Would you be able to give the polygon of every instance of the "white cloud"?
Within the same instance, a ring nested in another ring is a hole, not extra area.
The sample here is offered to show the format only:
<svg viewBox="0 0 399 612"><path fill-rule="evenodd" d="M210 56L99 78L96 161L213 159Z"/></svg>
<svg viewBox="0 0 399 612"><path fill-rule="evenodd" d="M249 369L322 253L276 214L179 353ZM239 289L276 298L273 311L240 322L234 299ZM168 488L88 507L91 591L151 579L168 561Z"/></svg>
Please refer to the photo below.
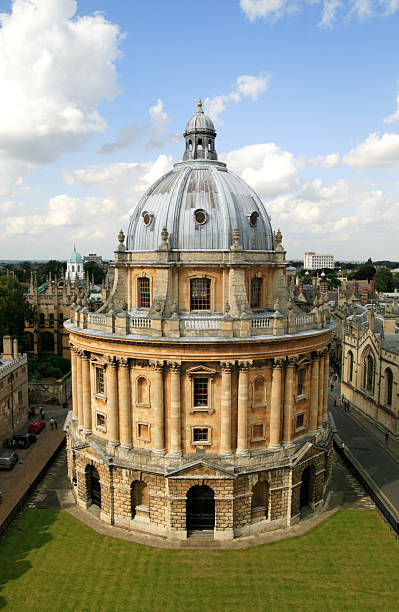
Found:
<svg viewBox="0 0 399 612"><path fill-rule="evenodd" d="M396 98L397 110L392 114L384 118L384 122L386 123L390 123L394 122L399 121L399 92Z"/></svg>
<svg viewBox="0 0 399 612"><path fill-rule="evenodd" d="M324 155L320 155L314 158L300 157L298 161L301 165L306 166L317 168L337 168L340 164L340 158L338 153L334 153L332 154Z"/></svg>
<svg viewBox="0 0 399 612"><path fill-rule="evenodd" d="M232 151L222 156L223 160L227 162L229 168L238 174L262 197L269 197L288 192L298 186L299 182L297 164L293 155L287 151L283 151L274 143L249 145L237 150Z"/></svg>
<svg viewBox="0 0 399 612"><path fill-rule="evenodd" d="M204 103L206 110L206 112L212 119L217 120L219 116L227 107L230 103L238 103L244 98L249 98L254 101L258 99L261 94L267 90L268 85L271 75L264 76L242 75L236 79L236 82L228 94L221 94L212 98L206 97Z"/></svg>
<svg viewBox="0 0 399 612"><path fill-rule="evenodd" d="M288 0L240 0L240 4L241 8L250 21L254 21L258 18L270 19L274 21L282 17L287 14L291 14L296 11L297 6L295 2L291 2Z"/></svg>
<svg viewBox="0 0 399 612"><path fill-rule="evenodd" d="M339 0L324 0L323 4L322 13L322 17L318 25L324 27L331 28L336 19L337 11L345 5Z"/></svg>
<svg viewBox="0 0 399 612"><path fill-rule="evenodd" d="M118 26L111 24L98 12L93 16L76 17L77 4L75 0L13 0L11 14L1 13L0 18L0 123L0 152L5 156L35 163L47 163L55 160L62 152L75 149L82 145L91 134L103 130L106 124L97 109L103 99L112 99L118 92L115 69L120 37Z"/></svg>
<svg viewBox="0 0 399 612"><path fill-rule="evenodd" d="M399 164L399 134L393 133L385 133L381 135L376 133L371 133L364 142L360 144L355 148L351 150L344 156L343 160L347 165L356 167L377 166L387 166Z"/></svg>

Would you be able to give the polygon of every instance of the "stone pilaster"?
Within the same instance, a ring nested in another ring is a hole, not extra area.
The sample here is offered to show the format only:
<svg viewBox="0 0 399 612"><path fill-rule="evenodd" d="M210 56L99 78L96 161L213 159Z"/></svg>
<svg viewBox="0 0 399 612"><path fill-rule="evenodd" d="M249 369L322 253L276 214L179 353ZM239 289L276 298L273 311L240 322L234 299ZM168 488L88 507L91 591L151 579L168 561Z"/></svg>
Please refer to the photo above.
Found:
<svg viewBox="0 0 399 612"><path fill-rule="evenodd" d="M271 448L280 446L281 414L282 379L282 373L284 365L283 359L274 359L273 367L272 382L271 400L270 423L270 441L269 445Z"/></svg>
<svg viewBox="0 0 399 612"><path fill-rule="evenodd" d="M319 371L321 354L320 351L312 352L311 374L310 411L309 431L313 432L317 429L318 423L318 416L319 394Z"/></svg>
<svg viewBox="0 0 399 612"><path fill-rule="evenodd" d="M78 398L77 375L77 357L76 348L71 343L70 347L71 359L71 367L72 389L72 417L74 421L78 421Z"/></svg>
<svg viewBox="0 0 399 612"><path fill-rule="evenodd" d="M180 389L181 381L181 362L169 362L171 378L171 393L170 404L171 408L170 419L170 428L171 432L169 456L179 457L182 455L181 446L181 387Z"/></svg>
<svg viewBox="0 0 399 612"><path fill-rule="evenodd" d="M164 392L163 377L164 365L163 361L153 361L149 363L154 369L154 373L152 378L153 382L153 394L154 416L153 454L163 456L165 452L165 444L164 442L165 438L164 415Z"/></svg>
<svg viewBox="0 0 399 612"><path fill-rule="evenodd" d="M329 350L327 347L324 360L324 394L323 415L322 420L324 424L328 418L328 399L329 377Z"/></svg>
<svg viewBox="0 0 399 612"><path fill-rule="evenodd" d="M239 368L238 391L238 408L237 431L237 450L236 454L242 456L248 455L248 419L249 397L249 369L253 362L251 361L238 361Z"/></svg>
<svg viewBox="0 0 399 612"><path fill-rule="evenodd" d="M319 364L319 382L318 405L318 409L317 426L318 428L322 426L323 419L324 401L324 354L325 353L321 352L321 356Z"/></svg>
<svg viewBox="0 0 399 612"><path fill-rule="evenodd" d="M119 392L120 428L120 437L121 447L128 449L133 448L132 439L131 401L130 376L130 369L129 360L125 358L120 358L118 372Z"/></svg>
<svg viewBox="0 0 399 612"><path fill-rule="evenodd" d="M233 363L231 362L222 362L220 363L222 378L221 401L221 420L220 443L220 449L219 453L221 457L229 457L232 455L231 442L231 374Z"/></svg>
<svg viewBox="0 0 399 612"><path fill-rule="evenodd" d="M82 361L81 356L84 352L79 349L76 354L77 386L77 403L78 411L77 409L78 415L78 426L82 429L84 425L83 404L83 400L82 377Z"/></svg>
<svg viewBox="0 0 399 612"><path fill-rule="evenodd" d="M90 372L90 366L89 357L85 354L81 356L82 379L82 391L83 413L83 425L84 433L88 434L92 432L92 424L91 401Z"/></svg>
<svg viewBox="0 0 399 612"><path fill-rule="evenodd" d="M107 375L107 393L108 423L107 431L108 433L108 440L111 445L118 446L120 442L119 437L119 421L118 398L118 378L117 363L114 356L108 356Z"/></svg>
<svg viewBox="0 0 399 612"><path fill-rule="evenodd" d="M293 418L295 398L295 368L297 361L297 357L289 357L286 367L284 398L284 414L283 437L284 444L291 444L293 437Z"/></svg>

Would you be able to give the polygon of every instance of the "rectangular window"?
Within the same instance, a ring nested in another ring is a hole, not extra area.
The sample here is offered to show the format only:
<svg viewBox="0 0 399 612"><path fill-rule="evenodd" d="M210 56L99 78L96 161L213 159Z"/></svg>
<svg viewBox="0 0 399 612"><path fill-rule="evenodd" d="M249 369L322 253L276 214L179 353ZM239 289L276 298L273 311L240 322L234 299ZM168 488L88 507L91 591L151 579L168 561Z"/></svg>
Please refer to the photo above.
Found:
<svg viewBox="0 0 399 612"><path fill-rule="evenodd" d="M304 393L304 385L305 371L304 369L300 369L299 371L298 369L297 380L297 396L302 396Z"/></svg>
<svg viewBox="0 0 399 612"><path fill-rule="evenodd" d="M147 277L139 277L138 280L138 308L150 308L150 279Z"/></svg>
<svg viewBox="0 0 399 612"><path fill-rule="evenodd" d="M260 278L254 278L252 279L251 280L251 289L250 302L251 308L260 308L261 306L261 297L262 283L262 279Z"/></svg>
<svg viewBox="0 0 399 612"><path fill-rule="evenodd" d="M96 394L100 395L104 395L105 388L104 381L104 369L97 366L96 371Z"/></svg>
<svg viewBox="0 0 399 612"><path fill-rule="evenodd" d="M148 424L138 423L137 437L141 440L149 441L150 437L150 429Z"/></svg>
<svg viewBox="0 0 399 612"><path fill-rule="evenodd" d="M18 402L21 403L23 399L23 396L22 391L18 391Z"/></svg>
<svg viewBox="0 0 399 612"><path fill-rule="evenodd" d="M190 285L190 310L210 310L210 279L204 278L196 278L191 280Z"/></svg>
<svg viewBox="0 0 399 612"><path fill-rule="evenodd" d="M205 427L202 428L196 427L194 428L193 429L193 442L208 442L209 440L209 428Z"/></svg>
<svg viewBox="0 0 399 612"><path fill-rule="evenodd" d="M194 378L194 407L199 407L203 406L204 407L208 406L208 378Z"/></svg>
<svg viewBox="0 0 399 612"><path fill-rule="evenodd" d="M105 431L106 429L106 417L105 415L100 413L96 413L96 426L97 428Z"/></svg>
<svg viewBox="0 0 399 612"><path fill-rule="evenodd" d="M296 416L296 430L298 430L304 428L304 414L300 414Z"/></svg>
<svg viewBox="0 0 399 612"><path fill-rule="evenodd" d="M252 441L263 440L265 439L264 430L264 424L262 423L252 424Z"/></svg>

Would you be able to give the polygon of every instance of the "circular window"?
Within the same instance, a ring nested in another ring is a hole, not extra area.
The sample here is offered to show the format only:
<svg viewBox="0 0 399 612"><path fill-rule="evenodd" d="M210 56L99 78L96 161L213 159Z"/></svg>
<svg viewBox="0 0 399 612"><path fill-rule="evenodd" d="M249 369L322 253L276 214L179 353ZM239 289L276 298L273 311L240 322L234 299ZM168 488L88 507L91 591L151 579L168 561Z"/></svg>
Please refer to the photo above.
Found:
<svg viewBox="0 0 399 612"><path fill-rule="evenodd" d="M146 211L145 210L142 214L144 224L146 225L144 226L149 226L151 223L153 219L153 215L150 213Z"/></svg>
<svg viewBox="0 0 399 612"><path fill-rule="evenodd" d="M207 219L207 214L204 210L200 209L198 209L194 211L194 216L196 223L200 224L201 225L206 223Z"/></svg>
<svg viewBox="0 0 399 612"><path fill-rule="evenodd" d="M251 226L252 227L256 227L257 222L259 215L260 214L256 211L253 211L249 216L249 222Z"/></svg>

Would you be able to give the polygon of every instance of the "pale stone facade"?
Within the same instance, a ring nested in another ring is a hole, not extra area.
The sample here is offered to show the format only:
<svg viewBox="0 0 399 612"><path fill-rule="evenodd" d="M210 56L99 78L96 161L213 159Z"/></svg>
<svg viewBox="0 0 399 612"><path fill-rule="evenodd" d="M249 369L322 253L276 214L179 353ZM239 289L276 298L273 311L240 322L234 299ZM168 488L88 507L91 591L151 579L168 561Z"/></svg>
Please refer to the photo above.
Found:
<svg viewBox="0 0 399 612"><path fill-rule="evenodd" d="M10 336L3 337L3 352L0 356L0 443L6 438L11 436L27 421L29 408L28 397L28 376L27 355L18 353L18 344L16 339L13 340Z"/></svg>
<svg viewBox="0 0 399 612"><path fill-rule="evenodd" d="M176 176L168 174L149 189L132 219L126 248L122 231L115 255L114 284L106 303L95 314L78 305L71 306L71 320L65 323L71 345L73 410L66 421L69 475L76 484L77 501L83 508L100 507L101 518L109 523L174 538L183 538L202 529L221 540L289 525L298 520L305 505L315 511L322 506L329 476L331 436L327 418L327 391L330 335L333 328L327 306L323 299L306 315L289 299L285 274L285 254L280 233L256 236L257 223L267 233L270 223L262 204L235 178L229 178L215 151L213 141L208 143L209 161L197 157L191 142L198 146L215 137L209 117L205 123L200 116L187 124L185 161L175 166L179 181L180 167L185 174L181 189L170 185ZM223 197L217 172L224 173L223 181L238 192L220 206L220 216L227 215L222 226L235 228L220 236L220 218L215 212ZM191 218L194 232L204 232L202 238L193 233L193 243L202 241L204 248L186 249L187 235L178 236L179 226L174 224L178 214L189 230ZM158 231L159 248L146 249L145 226ZM195 212L182 219L188 197ZM177 192L179 200L162 207L162 197L173 198ZM155 222L165 214L162 227ZM243 210L230 210L233 202ZM189 175L198 171L194 184ZM229 239L229 247L218 246ZM254 211L245 208L249 201Z"/></svg>

